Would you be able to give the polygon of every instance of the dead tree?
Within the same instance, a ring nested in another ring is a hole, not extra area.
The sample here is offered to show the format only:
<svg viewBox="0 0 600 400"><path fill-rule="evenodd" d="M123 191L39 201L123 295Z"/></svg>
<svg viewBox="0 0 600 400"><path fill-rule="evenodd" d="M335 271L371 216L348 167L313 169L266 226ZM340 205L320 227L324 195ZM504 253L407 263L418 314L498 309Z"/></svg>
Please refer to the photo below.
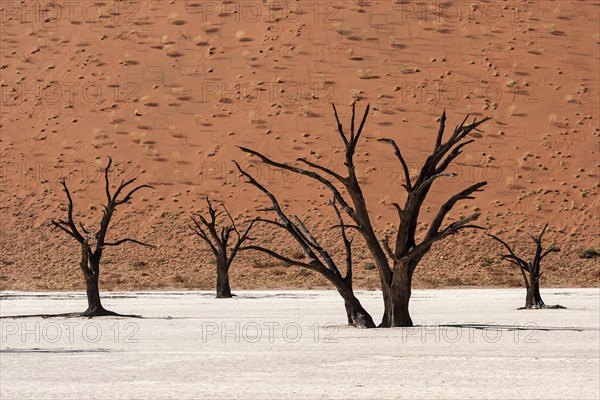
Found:
<svg viewBox="0 0 600 400"><path fill-rule="evenodd" d="M277 199L272 193L245 171L234 161L237 168L243 176L247 178L248 182L267 195L273 207L261 211L274 211L280 221L261 218L257 218L258 221L286 231L300 246L304 254L308 257L308 261L294 259L270 249L258 245L246 246L241 250L252 250L264 253L291 266L298 266L318 273L332 283L344 300L349 325L361 328L374 328L375 325L371 316L363 307L353 291L352 282L352 239L348 238L346 231L347 227L334 200L330 202L339 223L340 234L344 245L346 269L345 274L342 274L329 252L322 246L300 218L295 215L288 217L282 209Z"/></svg>
<svg viewBox="0 0 600 400"><path fill-rule="evenodd" d="M480 228L470 223L479 217L480 213L474 213L442 228L445 217L458 201L473 198L472 194L480 190L487 182L480 182L470 186L449 199L443 204L434 218L424 238L418 244L415 237L420 210L434 181L442 177L456 175L445 172L454 159L460 155L462 148L474 140L465 140L471 132L476 131L488 118L466 124L468 116L455 129L447 140L443 141L446 117L445 111L442 115L434 147L415 180L411 178L407 164L394 140L390 139L380 139L379 141L390 144L401 165L405 180L402 186L408 194L404 206L394 203L400 220L398 226L394 245L390 246L388 238L380 240L374 230L363 193L355 171L354 155L369 112L368 105L357 130L355 127L355 105L353 103L350 133L345 132L334 104L333 109L337 125L337 130L345 148L344 166L347 172L343 175L303 158L296 160L311 169L307 169L275 161L251 149L240 147L242 151L256 156L266 164L306 176L322 184L331 191L336 202L353 222L349 227L358 231L364 238L379 273L385 309L380 327L400 327L413 325L409 312L409 304L413 274L420 261L435 242L464 228ZM339 189L334 182L341 185L343 190ZM348 195L341 194L344 190Z"/></svg>
<svg viewBox="0 0 600 400"><path fill-rule="evenodd" d="M125 238L110 242L106 240L107 233L112 217L118 206L129 203L134 193L143 188L153 188L148 185L140 185L128 191L125 195L121 197L122 191L135 182L136 178L121 182L115 192L111 194L109 179L109 171L113 160L109 157L104 173L105 181L105 190L107 201L103 208L103 215L97 231L93 232L88 231L81 222L75 223L73 216L73 201L65 180L60 181L68 201L67 210L67 219L54 220L50 221L54 227L64 232L77 241L81 246L81 256L80 267L85 279L88 304L88 309L81 314L87 317L104 316L109 315L118 316L119 314L107 310L102 306L99 291L100 261L106 247L112 247L127 243L132 243L153 248L153 246L131 238Z"/></svg>
<svg viewBox="0 0 600 400"><path fill-rule="evenodd" d="M532 261L526 261L522 258L517 256L516 254L507 243L495 235L489 234L488 235L503 245L509 253L500 255L501 259L508 261L518 267L524 280L525 286L527 291L525 305L524 309L530 309L565 308L559 305L551 306L547 306L542 299L540 292L540 279L542 272L540 271L541 263L544 257L553 252L560 252L559 248L553 245L544 251L542 245L542 238L549 224L545 224L541 232L537 237L529 233L529 235L536 245L536 249Z"/></svg>
<svg viewBox="0 0 600 400"><path fill-rule="evenodd" d="M190 217L194 225L188 224L191 230L210 246L215 258L217 271L216 298L232 298L229 280L229 270L240 248L246 240L250 239L250 232L256 220L251 221L243 233L238 230L232 217L224 205L222 205L222 211L217 211L212 205L212 203L207 196L206 200L208 207L209 220L199 213L195 213ZM224 214L231 223L220 228L217 227L218 220ZM236 236L235 240L230 244L232 232Z"/></svg>

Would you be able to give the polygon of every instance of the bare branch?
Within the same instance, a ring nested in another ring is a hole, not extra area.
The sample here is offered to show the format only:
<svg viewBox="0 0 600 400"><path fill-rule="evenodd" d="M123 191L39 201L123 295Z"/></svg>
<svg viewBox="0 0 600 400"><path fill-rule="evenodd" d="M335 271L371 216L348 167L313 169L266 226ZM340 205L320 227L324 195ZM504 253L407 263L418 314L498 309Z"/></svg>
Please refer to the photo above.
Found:
<svg viewBox="0 0 600 400"><path fill-rule="evenodd" d="M396 262L399 260L398 259L390 247L389 242L389 237L387 236L386 235L383 241L382 240L383 247L388 255L392 261Z"/></svg>
<svg viewBox="0 0 600 400"><path fill-rule="evenodd" d="M238 163L234 160L236 167L241 174L249 180L247 181L268 196L273 206L274 212L278 215L279 219L283 222L282 227L288 232L289 232L302 248L307 255L312 259L317 259L317 257L311 249L311 245L310 241L302 232L287 216L283 211L275 196L248 173L242 169Z"/></svg>
<svg viewBox="0 0 600 400"><path fill-rule="evenodd" d="M351 134L350 141L351 143L354 142L355 138L355 115L356 101L353 101L351 108L352 112L351 117Z"/></svg>
<svg viewBox="0 0 600 400"><path fill-rule="evenodd" d="M437 166L440 161L454 146L462 140L473 130L477 130L477 127L489 120L491 118L487 117L479 121L474 120L473 124L464 125L469 116L468 114L461 124L457 126L454 132L449 139L445 143L441 143L427 159L420 173L418 180L419 184L433 175L444 171L449 165L461 152L461 148L470 142L464 143L455 148L449 156L442 162L440 166ZM438 136L440 140L442 139Z"/></svg>
<svg viewBox="0 0 600 400"><path fill-rule="evenodd" d="M75 234L69 229L64 226L63 225L63 221L60 221L52 220L51 223L54 227L59 229L66 233L70 236L79 241L79 240Z"/></svg>
<svg viewBox="0 0 600 400"><path fill-rule="evenodd" d="M298 217L297 215L292 215L292 219L293 219L295 223L302 232L307 240L307 243L317 250L321 247L320 246L317 240L312 234L308 228L305 225Z"/></svg>
<svg viewBox="0 0 600 400"><path fill-rule="evenodd" d="M255 224L258 220L258 218L253 219L248 225L246 229L241 235L236 231L238 238L232 249L229 257L226 262L229 267L231 265L237 253L243 244L247 240L253 240L249 236L252 229Z"/></svg>
<svg viewBox="0 0 600 400"><path fill-rule="evenodd" d="M285 225L277 221L261 218L257 218L256 221L258 222L262 222L274 225L279 227L283 229L286 229ZM276 211L273 209L269 210L272 211Z"/></svg>
<svg viewBox="0 0 600 400"><path fill-rule="evenodd" d="M239 246L240 245L245 241L249 239L250 239L250 233L253 227L257 222L261 220L262 219L256 218L249 223L249 224L246 229L242 234L238 241Z"/></svg>
<svg viewBox="0 0 600 400"><path fill-rule="evenodd" d="M367 119L370 108L370 104L367 104L358 130L355 137L353 139L353 149L356 145L360 137Z"/></svg>
<svg viewBox="0 0 600 400"><path fill-rule="evenodd" d="M500 255L501 259L509 262L519 267L519 268L528 272L530 272L529 263L528 263L523 260L516 258L509 254L505 254L507 255Z"/></svg>
<svg viewBox="0 0 600 400"><path fill-rule="evenodd" d="M445 129L446 115L446 111L444 110L442 115L440 119L440 124L436 140L435 147L436 151L440 146L442 141L443 134Z"/></svg>
<svg viewBox="0 0 600 400"><path fill-rule="evenodd" d="M328 268L337 274L339 274L339 271L333 260L328 252L319 244L317 240L310 231L300 219L294 214L292 217L296 223L296 225L300 231L301 231L306 242L308 244L314 249L315 249L320 256L324 259L326 264Z"/></svg>
<svg viewBox="0 0 600 400"><path fill-rule="evenodd" d="M352 242L348 238L345 230L346 226L334 200L329 203L331 205L339 222L340 232L344 244L346 255L346 275L344 279L351 285L352 283L352 245L351 247Z"/></svg>
<svg viewBox="0 0 600 400"><path fill-rule="evenodd" d="M500 243L508 250L510 254L508 255L502 256L503 259L511 259L516 261L516 264L528 270L528 266L527 268L528 263L524 260L516 255L509 245L497 236L490 234L486 235L494 239Z"/></svg>
<svg viewBox="0 0 600 400"><path fill-rule="evenodd" d="M201 213L194 213L191 217L196 226L202 233L206 237L205 241L208 241L214 247L219 250L214 254L222 257L226 257L227 251L227 243L229 234L224 231L220 237L219 235L216 226L217 213L208 197L206 199L210 221L208 221ZM208 231L208 233L202 228L201 223ZM209 237L213 240L208 239ZM203 239L202 235L200 235Z"/></svg>
<svg viewBox="0 0 600 400"><path fill-rule="evenodd" d="M397 211L400 220L401 218L402 220L402 215L403 211L402 207L397 203L392 203L392 204Z"/></svg>
<svg viewBox="0 0 600 400"><path fill-rule="evenodd" d="M429 177L422 182L416 187L414 189L410 194L414 196L416 196L429 187L433 182L435 180L441 177L454 177L458 175L455 173L438 173Z"/></svg>
<svg viewBox="0 0 600 400"><path fill-rule="evenodd" d="M540 256L540 260L544 258L544 257L550 253L555 252L560 252L560 249L554 245L552 245Z"/></svg>
<svg viewBox="0 0 600 400"><path fill-rule="evenodd" d="M198 221L191 217L191 218L195 225L195 227L191 226L193 225L188 224L188 227L195 233L210 246L211 250L215 255L219 255L219 251L214 245L202 228Z"/></svg>
<svg viewBox="0 0 600 400"><path fill-rule="evenodd" d="M79 232L73 219L73 201L65 180L60 181L66 194L68 202L67 220L53 220L51 224L73 237L89 252L85 261L86 266L81 265L85 273L97 274L97 271L90 271L86 272L87 264L90 264L89 268L91 268L92 261L97 264L101 258L103 250L105 246L116 246L128 242L148 247L153 247L153 246L134 239L128 238L123 239L112 242L105 242L106 235L111 221L112 216L117 206L129 201L132 193L142 187L146 187L148 185L143 185L137 189L135 189L121 202L117 201L118 195L123 188L135 181L135 178L127 181L123 181L113 195L111 195L110 188L109 174L113 161L109 155L107 164L104 170L104 188L106 196L106 204L102 204L103 214L98 231L94 232L95 242L95 247L93 252L86 238ZM79 220L78 224L80 228L85 235L91 234Z"/></svg>
<svg viewBox="0 0 600 400"><path fill-rule="evenodd" d="M292 265L303 267L312 270L318 271L322 271L323 267L321 267L318 261L314 260L310 263L306 263L301 261L292 259L284 256L272 250L260 246L253 245L249 246L240 247L240 251L250 251L248 250L258 251L269 255L287 264Z"/></svg>
<svg viewBox="0 0 600 400"><path fill-rule="evenodd" d="M361 228L357 225L349 224L345 224L345 222L343 226L346 228L353 229L359 232L360 232ZM334 229L341 228L342 225L338 224L334 224L336 225L331 226L331 229Z"/></svg>
<svg viewBox="0 0 600 400"><path fill-rule="evenodd" d="M405 178L407 191L411 191L412 187L409 170L406 162L401 153L399 148L394 140L390 138L382 138L377 140L380 142L389 143L393 147L395 155L399 160L402 166Z"/></svg>
<svg viewBox="0 0 600 400"><path fill-rule="evenodd" d="M283 163L280 163L272 160L258 152L244 147L238 146L243 152L248 153L257 157L266 164L279 168L310 177L311 178L318 181L327 187L333 194L336 200L342 207L347 214L352 217L355 215L355 212L345 200L337 188L327 179L317 173Z"/></svg>
<svg viewBox="0 0 600 400"><path fill-rule="evenodd" d="M535 237L533 234L529 233L528 234L536 244L541 245L541 241L543 236L545 233L548 226L548 223L546 223L543 227L538 237Z"/></svg>
<svg viewBox="0 0 600 400"><path fill-rule="evenodd" d="M106 242L105 241L104 246L118 246L124 243L128 242L132 243L151 248L155 248L155 246L133 239L129 238L124 238L126 239L122 239L115 241L117 242Z"/></svg>
<svg viewBox="0 0 600 400"><path fill-rule="evenodd" d="M115 201L115 205L121 205L127 203L131 200L133 194L137 191L143 188L148 188L153 189L155 188L149 185L145 184L137 187L132 190L121 200L117 201ZM115 195L115 200L116 200L116 193Z"/></svg>
<svg viewBox="0 0 600 400"><path fill-rule="evenodd" d="M126 181L122 181L113 195L112 200L112 202L116 202L117 199L119 195L123 189L131 184L137 180L135 177L131 179Z"/></svg>
<svg viewBox="0 0 600 400"><path fill-rule="evenodd" d="M345 145L348 146L349 143L343 130L343 126L339 118L335 104L332 103L332 105L337 124L337 129Z"/></svg>
<svg viewBox="0 0 600 400"><path fill-rule="evenodd" d="M470 114L467 114L463 120L455 129L449 141L451 140L455 140L458 136L464 129L464 125L470 116Z"/></svg>
<svg viewBox="0 0 600 400"><path fill-rule="evenodd" d="M402 258L410 259L415 257L424 255L434 243L448 236L457 233L459 230L468 228L485 229L479 226L469 224L469 222L479 219L480 213L474 213L470 215L452 223L442 230L430 236L429 235L420 243L415 247L409 251L407 255Z"/></svg>
<svg viewBox="0 0 600 400"><path fill-rule="evenodd" d="M85 234L89 234L89 233L81 222L79 222L80 227Z"/></svg>
<svg viewBox="0 0 600 400"><path fill-rule="evenodd" d="M541 240L547 229L548 225L548 223L546 223L543 228L539 235L538 240L539 241L541 242Z"/></svg>
<svg viewBox="0 0 600 400"><path fill-rule="evenodd" d="M77 229L73 219L73 201L65 180L64 179L60 182L66 195L68 200L67 217L67 221L63 221L67 224L71 232L71 236L75 238L79 243L83 243L85 240L82 236Z"/></svg>
<svg viewBox="0 0 600 400"><path fill-rule="evenodd" d="M311 167L322 171L330 175L335 178L340 182L345 185L347 181L347 179L343 177L334 171L315 163L309 161L303 158L298 158L297 161L299 161Z"/></svg>
<svg viewBox="0 0 600 400"><path fill-rule="evenodd" d="M105 175L104 173L105 179L105 188L107 199L107 204L111 203L112 199L112 197L110 193L109 172L110 168L112 164L112 159L109 155L108 158L108 163L105 169Z"/></svg>
<svg viewBox="0 0 600 400"><path fill-rule="evenodd" d="M454 206L459 200L468 199L472 199L471 194L478 191L482 191L480 189L488 183L486 182L479 182L469 187L464 190L453 196L441 206L437 214L434 218L426 235L426 237L431 237L436 234L437 234L445 218L448 213Z"/></svg>
<svg viewBox="0 0 600 400"><path fill-rule="evenodd" d="M240 237L240 234L236 227L235 222L231 215L224 204L222 204L222 207L225 213L229 220L230 220L232 229L236 234L239 240Z"/></svg>
<svg viewBox="0 0 600 400"><path fill-rule="evenodd" d="M456 143L464 138L470 133L474 130L480 132L482 131L478 129L479 126L488 121L492 118L490 117L486 117L481 120L477 121L476 119L470 124L466 126L464 126L464 122L461 126L456 136L456 140L453 142Z"/></svg>
<svg viewBox="0 0 600 400"><path fill-rule="evenodd" d="M473 140L469 140L462 143L455 147L436 169L436 172L441 172L445 171L452 161L462 153L461 149L465 146L475 141Z"/></svg>
<svg viewBox="0 0 600 400"><path fill-rule="evenodd" d="M539 280L539 274L540 264L543 257L542 256L543 247L542 246L542 238L548 226L547 222L542 229L537 239L530 234L536 244L536 249L532 263L532 267L531 267L534 272L532 279L536 277L536 275Z"/></svg>

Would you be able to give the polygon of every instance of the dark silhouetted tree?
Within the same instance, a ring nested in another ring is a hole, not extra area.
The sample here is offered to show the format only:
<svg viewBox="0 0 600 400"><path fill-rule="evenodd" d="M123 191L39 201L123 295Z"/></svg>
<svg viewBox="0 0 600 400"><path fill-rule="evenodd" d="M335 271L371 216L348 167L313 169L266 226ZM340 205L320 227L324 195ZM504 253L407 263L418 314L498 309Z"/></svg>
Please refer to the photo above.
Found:
<svg viewBox="0 0 600 400"><path fill-rule="evenodd" d="M67 219L52 220L52 225L67 234L79 243L81 247L81 256L80 267L85 278L88 304L88 309L81 315L89 317L112 315L121 315L107 310L102 306L99 291L100 263L104 250L108 247L118 246L125 243L131 243L148 247L153 246L131 238L125 238L114 241L107 241L106 239L111 220L118 206L126 204L130 202L134 193L143 188L153 188L148 185L136 186L123 195L123 191L136 181L136 178L121 182L114 193L110 193L109 172L113 160L109 157L104 173L105 183L106 203L103 207L103 215L97 230L93 232L87 230L81 222L75 223L73 216L73 201L65 180L60 181L67 198Z"/></svg>
<svg viewBox="0 0 600 400"><path fill-rule="evenodd" d="M237 254L240 247L245 241L250 239L250 232L256 220L251 221L242 234L238 230L232 217L224 205L222 205L222 210L218 211L214 208L211 202L207 196L206 200L208 207L208 219L204 217L201 213L196 213L191 216L192 224L187 224L193 232L209 245L214 255L216 263L217 280L216 287L216 298L232 298L229 280L229 270ZM230 223L218 228L219 218L225 216ZM235 238L231 237L233 232Z"/></svg>
<svg viewBox="0 0 600 400"><path fill-rule="evenodd" d="M500 255L502 259L510 262L518 267L523 277L527 292L526 294L525 309L566 308L559 305L547 306L542 299L540 292L541 262L548 254L561 251L557 246L552 245L547 249L543 251L542 242L542 238L547 229L548 225L546 223L537 237L529 233L530 238L533 240L536 246L535 252L531 261L526 261L517 255L505 241L494 235L488 234L491 237L502 244L509 253Z"/></svg>
<svg viewBox="0 0 600 400"><path fill-rule="evenodd" d="M391 247L388 238L379 239L375 232L359 180L356 174L354 159L356 148L364 128L369 111L368 105L357 130L355 127L355 104L353 104L350 133L345 132L335 106L333 106L338 132L345 148L344 166L346 175L300 157L297 161L310 169L275 161L256 151L240 146L241 150L257 157L266 164L309 177L327 187L333 194L334 200L353 222L349 227L358 231L364 239L369 249L379 273L385 308L380 327L400 327L413 325L409 312L409 306L413 274L420 261L434 243L465 228L481 228L470 223L480 217L480 213L474 213L442 228L445 217L458 201L473 198L473 193L480 191L487 182L480 182L472 185L451 197L441 206L424 237L417 243L416 232L420 210L435 180L447 176L456 176L445 172L452 162L461 154L462 148L474 140L466 140L470 133L474 131L489 118L467 124L468 115L454 130L448 139L444 142L446 116L444 111L441 117L434 148L425 161L416 179L411 179L407 164L394 140L385 138L380 141L391 145L401 165L404 175L405 181L402 185L407 194L405 205L394 204L399 216L399 222L393 245ZM341 185L341 190L336 184Z"/></svg>
<svg viewBox="0 0 600 400"><path fill-rule="evenodd" d="M302 267L320 274L332 283L344 300L349 325L361 328L374 328L375 325L371 316L363 307L353 291L352 280L352 240L348 238L344 221L334 200L330 202L339 223L340 234L344 245L346 270L345 275L341 273L332 256L319 242L299 217L295 215L288 217L282 209L278 201L274 195L234 161L241 174L248 179L248 182L267 195L273 207L262 211L274 211L280 221L261 218L258 221L286 231L298 244L308 259L307 261L292 257L258 245L244 246L241 250L254 250L267 254L288 265Z"/></svg>

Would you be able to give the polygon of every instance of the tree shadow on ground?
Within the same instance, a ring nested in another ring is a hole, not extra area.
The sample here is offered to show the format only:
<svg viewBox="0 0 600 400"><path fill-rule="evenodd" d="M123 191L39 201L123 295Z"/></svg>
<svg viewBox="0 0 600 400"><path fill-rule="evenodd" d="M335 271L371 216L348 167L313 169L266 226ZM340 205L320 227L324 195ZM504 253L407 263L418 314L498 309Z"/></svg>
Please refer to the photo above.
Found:
<svg viewBox="0 0 600 400"><path fill-rule="evenodd" d="M0 353L5 354L13 354L36 353L43 353L60 354L83 353L105 353L110 352L113 350L103 348L95 349L51 349L34 348L30 349L4 349L0 350Z"/></svg>
<svg viewBox="0 0 600 400"><path fill-rule="evenodd" d="M541 305L543 306L531 307L520 307L516 309L519 310L529 310L548 309L566 309L568 308L561 305Z"/></svg>
<svg viewBox="0 0 600 400"><path fill-rule="evenodd" d="M111 312L101 315L95 315L89 316L84 313L78 312L76 313L45 314L10 315L8 316L0 316L0 319L13 319L36 318L41 318L45 319L52 318L85 318L89 319L91 318L108 317L127 318L131 318L149 320L160 320L183 319L188 319L185 317L174 317L170 316L162 317L145 317L140 315L130 314L122 314Z"/></svg>
<svg viewBox="0 0 600 400"><path fill-rule="evenodd" d="M86 318L109 317L134 318L144 318L140 315L128 314L121 314L113 312L107 312L100 315L85 315L85 313L77 312L75 313L44 314L19 315L9 316L0 316L0 319L10 319L33 318Z"/></svg>
<svg viewBox="0 0 600 400"><path fill-rule="evenodd" d="M492 324L476 324L467 323L463 324L443 324L437 325L438 327L451 328L458 328L500 331L569 331L573 332L596 331L600 330L597 328L575 327L553 327L539 326L533 323L529 323L522 325Z"/></svg>

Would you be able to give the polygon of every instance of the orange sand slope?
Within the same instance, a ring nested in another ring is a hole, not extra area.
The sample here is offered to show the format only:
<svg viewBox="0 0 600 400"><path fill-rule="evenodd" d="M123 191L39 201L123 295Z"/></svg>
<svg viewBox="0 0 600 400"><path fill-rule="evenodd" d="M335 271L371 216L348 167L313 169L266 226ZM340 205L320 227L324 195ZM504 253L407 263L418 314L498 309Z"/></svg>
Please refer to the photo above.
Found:
<svg viewBox="0 0 600 400"><path fill-rule="evenodd" d="M398 142L414 174L431 150L442 110L446 108L451 129L467 115L494 117L452 167L459 177L437 181L422 214L423 231L445 198L480 179L490 183L476 200L459 204L450 216L450 221L477 209L483 214L479 222L526 254L533 249L526 232L537 232L545 221L550 223L546 244L557 243L563 252L547 257L543 285L597 286L600 274L598 260L578 258L583 248L598 247L599 28L599 1L579 1L415 3L396 1L238 1L187 1L77 2L67 7L51 2L1 2L1 125L2 205L0 284L3 289L69 289L82 287L76 243L48 228L50 218L64 217L65 203L58 181L66 177L75 199L76 215L87 226L100 219L103 196L101 173L109 154L117 164L111 175L115 180L138 175L156 188L140 193L130 205L120 208L110 233L114 239L131 236L157 245L155 250L126 245L106 252L101 280L103 288L212 288L214 275L211 253L186 227L189 213L204 207L203 196L224 201L241 222L267 203L263 195L242 181L233 170L233 158L248 168L252 161L234 146L252 147L279 160L292 161L302 155L341 171L341 145L329 104L336 103L344 121L349 121L349 105L356 99L360 110L369 102L372 107L357 155L357 167L377 230L392 232L398 220L391 203L404 201L401 168L389 148L374 139L391 136ZM498 259L499 246L480 232L466 232L437 244L415 274L416 286L520 285L519 273ZM290 212L299 214L333 252L341 253L330 209L325 206L331 195L319 185L255 163L251 171L277 194ZM326 284L320 277L255 254L241 254L232 271L232 288L319 287ZM359 237L355 241L356 287L377 288L379 280ZM253 235L273 248L299 253L286 236L267 228Z"/></svg>

